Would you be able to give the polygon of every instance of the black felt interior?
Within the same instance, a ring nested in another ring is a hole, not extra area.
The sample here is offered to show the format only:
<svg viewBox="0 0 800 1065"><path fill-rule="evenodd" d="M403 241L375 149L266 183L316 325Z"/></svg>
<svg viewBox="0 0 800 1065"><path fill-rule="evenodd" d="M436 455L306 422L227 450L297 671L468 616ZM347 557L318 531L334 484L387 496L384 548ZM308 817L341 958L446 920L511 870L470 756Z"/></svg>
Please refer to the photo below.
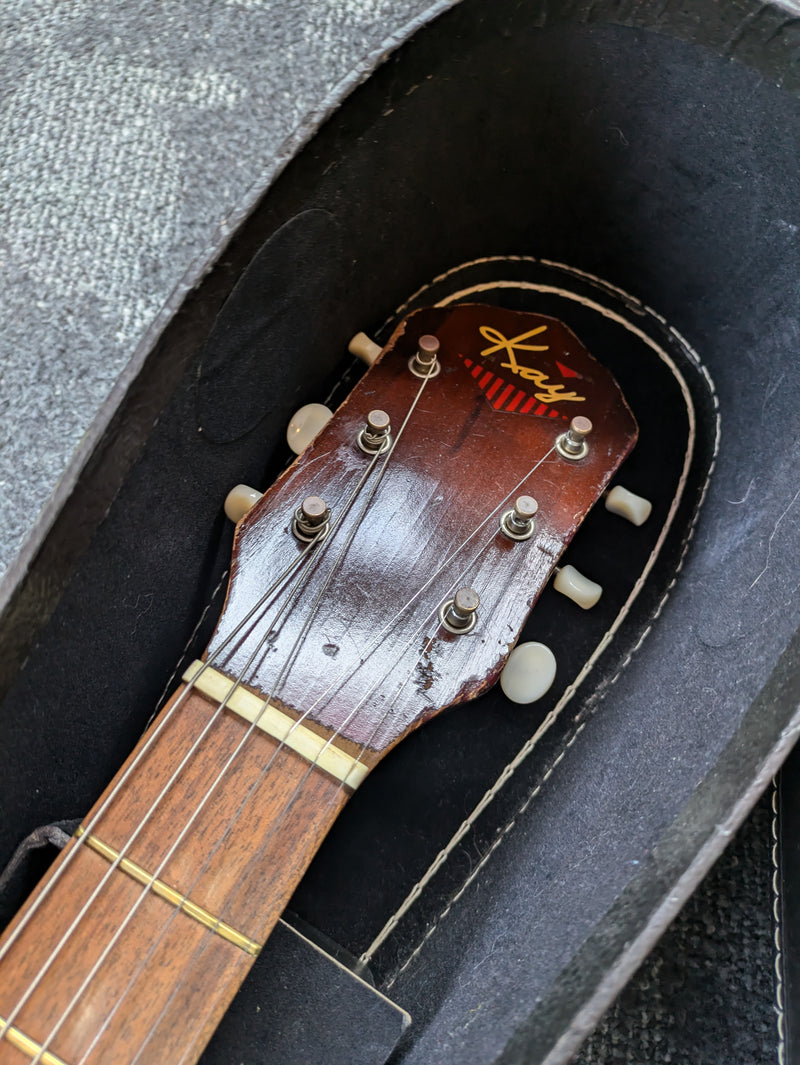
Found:
<svg viewBox="0 0 800 1065"><path fill-rule="evenodd" d="M718 389L724 430L717 468L686 567L658 624L622 678L579 733L567 725L550 739L570 742L557 770L452 908L449 901L557 754L551 746L500 802L376 961L377 968L416 1021L398 1061L540 1061L745 788L790 718L791 704L779 693L757 713L748 711L798 623L795 445L797 425L797 100L754 71L729 61L709 9L693 28L709 49L670 38L670 9L661 10L658 33L608 24L586 25L566 6L561 24L550 24L542 6L465 2L406 47L357 92L285 174L163 341L148 366L190 364L160 419L2 708L0 863L35 826L81 815L139 736L185 650L194 656L208 637L231 539L219 503L234 481L267 484L284 462L282 435L290 413L302 402L324 399L341 374L346 339L359 328L375 329L422 283L460 262L488 255L523 254L569 263L614 282L656 308L703 353ZM409 740L357 797L293 904L357 953L495 775L486 768L504 763L537 715L497 704L464 710L454 732L444 718ZM625 478L664 505L686 427L670 423L676 403L669 384L641 369L610 328L573 308L569 322L586 343L611 347L645 432ZM713 410L698 380L701 455L678 531L614 654L623 657L667 586L711 456ZM611 534L599 516L575 542L576 564L609 580L612 604L644 542L627 529ZM590 638L550 596L535 619L577 658ZM254 253L279 233L234 301L237 322L220 325L199 369L215 315ZM432 785L408 784L411 759L430 758ZM774 59L768 40L747 59L767 70ZM385 816L403 794L408 805L394 832ZM690 33L676 12L675 34Z"/></svg>

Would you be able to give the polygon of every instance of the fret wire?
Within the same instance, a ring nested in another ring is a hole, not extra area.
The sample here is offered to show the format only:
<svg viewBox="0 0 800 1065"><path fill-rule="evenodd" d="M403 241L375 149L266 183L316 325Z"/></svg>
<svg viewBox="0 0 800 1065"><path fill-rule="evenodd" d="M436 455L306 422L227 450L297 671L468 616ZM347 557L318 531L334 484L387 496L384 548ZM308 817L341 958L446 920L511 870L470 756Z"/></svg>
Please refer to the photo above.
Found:
<svg viewBox="0 0 800 1065"><path fill-rule="evenodd" d="M323 594L332 579L336 567L343 557L385 473L386 468L430 378L424 378L403 422L391 446L385 454L378 452L367 467L336 523L331 525L328 536L321 543L328 545L332 540L334 531L348 513L350 504L356 497L380 457L385 457L376 482L368 496L358 520L336 559L329 575L312 607L310 616L302 629L289 655L284 669L291 663L295 649L310 625ZM41 980L87 910L151 815L163 796L172 784L185 763L184 759L143 819L101 881L45 963L0 1031L0 1040ZM149 884L143 891L126 917L98 959L47 1037L30 1065L38 1065L49 1043L55 1036L118 939L148 893ZM260 714L251 725L205 796L153 875L154 880L160 875L161 870L181 841L245 742L256 728L259 720L274 697L274 689ZM209 724L191 749L189 755L195 750L210 724L222 713L229 697L238 687L256 655L267 640L272 626L265 634L236 680L228 695L213 716ZM297 584L304 574L301 569ZM278 749L284 747L282 742ZM96 1043L97 1035L92 1045Z"/></svg>
<svg viewBox="0 0 800 1065"><path fill-rule="evenodd" d="M357 711L380 686L393 671L393 667L389 667L382 677L375 683L361 699L342 726L329 739L308 768L266 839L255 853L253 859L262 854L300 793L325 750L349 723ZM270 768L280 749L280 745L270 758L247 793L223 834L211 850L194 879L186 890L184 898L188 899L194 889L243 811L246 805ZM433 576L440 575L448 564L458 554L507 502L510 497L541 467L555 449L551 447L525 476L495 507L474 531L456 548L450 554ZM167 930L175 915L172 915L163 929L158 941L154 944L136 971L131 977L126 987L103 1026L104 1030L145 967ZM456 587L483 553L493 543L494 533L474 555L451 584L451 590ZM438 614L438 600L437 606L429 612L405 644L400 654L401 658L428 622ZM392 711L394 702L390 702L386 713L377 724L368 739L362 744L356 762L363 755L377 732ZM394 701L412 677L415 669L432 643L432 636L423 652L419 655L395 696ZM184 969L185 974L197 961L208 946L208 942L200 945ZM161 1013L152 1026L154 1031L165 1014L178 989L177 987L163 1007ZM343 781L337 788L328 805L329 812L338 799L344 786ZM417 593L395 616L390 625L394 623L406 608L421 593ZM242 886L223 910L223 914L235 903ZM310 712L310 708L295 723L292 728L298 727ZM146 1044L143 1044L131 1065L135 1065ZM77 1065L84 1065L88 1051ZM92 1045L100 1038L99 1032ZM362 657L359 667L367 658ZM435 578L430 578L426 586ZM270 698L274 696L274 688Z"/></svg>
<svg viewBox="0 0 800 1065"><path fill-rule="evenodd" d="M40 1049L41 1045L16 1026L9 1026L8 1031L7 1042L23 1053L32 1056ZM42 1057L42 1065L67 1065L62 1059L49 1051L45 1051Z"/></svg>

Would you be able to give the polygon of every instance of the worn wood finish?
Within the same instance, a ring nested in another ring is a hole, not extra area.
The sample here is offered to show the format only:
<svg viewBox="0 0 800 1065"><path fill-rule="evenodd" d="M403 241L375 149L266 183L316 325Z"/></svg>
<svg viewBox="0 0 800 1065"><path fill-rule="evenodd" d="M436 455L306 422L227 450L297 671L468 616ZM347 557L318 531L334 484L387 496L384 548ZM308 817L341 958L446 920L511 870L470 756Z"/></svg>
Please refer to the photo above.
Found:
<svg viewBox="0 0 800 1065"><path fill-rule="evenodd" d="M111 863L81 842L73 841L6 934L10 934L76 845L79 849L31 924L26 927L0 967L0 1016L6 1019L58 941L105 876L108 880L14 1024L38 1043L45 1038L133 907L139 906L49 1049L69 1065L80 1061L119 1001L120 1005L87 1058L87 1065L129 1065L144 1045L141 1062L191 1061L198 1056L254 960L254 955L212 931L172 903L150 892L120 868L109 873ZM171 859L164 864L159 879L258 944L265 941L317 847L346 800L348 791L337 781L260 732L254 733ZM153 874L247 730L247 723L226 709L217 716L205 740L132 845L127 843L163 787L207 723L216 717L217 706L193 692L165 727L135 772L91 834ZM32 1059L4 1040L0 1041L0 1064Z"/></svg>
<svg viewBox="0 0 800 1065"><path fill-rule="evenodd" d="M310 718L367 748L366 759L391 747L402 735L443 708L473 698L495 682L529 612L563 550L637 438L636 424L615 382L561 322L539 315L473 305L418 311L397 328L385 352L310 447L239 524L227 608L210 648L216 649L257 600L268 583L301 550L288 529L292 513L309 492L325 497L335 520L369 461L354 443L370 408L386 409L396 435L422 382L407 370L421 334L438 335L442 373L428 382L362 519L359 515L384 464L380 462L340 527L306 568L295 611L283 620L267 652L259 651L247 675L253 687L269 692L348 536L353 538L276 693L284 706L310 712ZM440 628L436 607L460 585L474 586L481 598L478 626L470 636L453 636ZM499 514L524 492L540 502L534 538L520 544L499 533ZM575 415L589 416L594 425L588 457L578 462L566 461L552 449ZM245 668L279 602L237 644L225 667L231 674ZM405 610L400 609L423 588L421 596ZM489 516L486 526L458 551ZM532 332L515 347L509 342Z"/></svg>
<svg viewBox="0 0 800 1065"><path fill-rule="evenodd" d="M493 683L536 597L581 521L635 441L636 425L613 380L560 322L540 316L476 306L418 312L399 327L382 357L314 443L238 526L229 598L210 648L216 669L243 684L286 716L371 767L403 734L446 706L469 699ZM196 690L175 698L112 784L113 802L103 797L84 822L90 832L69 846L0 944L0 1016L15 1025L0 1041L0 1065L39 1059L50 1065L124 1065L195 1061L350 791L340 780ZM291 518L302 499L321 495L333 510L334 527L236 636L234 629L303 548L290 531ZM344 505L371 460L354 443L369 410L388 410L397 444L385 460L379 458L348 511ZM470 635L451 635L439 624L438 607L464 584L474 587L482 598L477 625ZM535 536L521 543L499 532L500 515L523 493L539 500ZM572 463L553 449L575 414L587 415L595 424L587 457ZM421 333L440 337L441 374L423 383L407 369ZM86 911L62 948L52 953L86 906Z"/></svg>

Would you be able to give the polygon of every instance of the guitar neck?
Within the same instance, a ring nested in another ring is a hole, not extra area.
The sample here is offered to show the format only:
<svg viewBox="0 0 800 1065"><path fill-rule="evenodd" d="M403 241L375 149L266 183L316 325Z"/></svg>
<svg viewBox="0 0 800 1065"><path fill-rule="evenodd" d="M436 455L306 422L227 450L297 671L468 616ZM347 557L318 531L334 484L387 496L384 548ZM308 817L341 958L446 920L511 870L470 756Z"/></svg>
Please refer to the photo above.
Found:
<svg viewBox="0 0 800 1065"><path fill-rule="evenodd" d="M580 523L636 440L636 424L617 386L562 323L542 316L468 305L421 310L398 326L384 354L310 446L237 524L227 601L209 651L254 689L240 687L210 665L193 667L190 686L178 694L107 791L0 946L0 1064L93 1065L189 1065L197 1059L346 798L382 754L428 718L481 693L496 680L529 610ZM256 693L278 689L282 702L273 706Z"/></svg>
<svg viewBox="0 0 800 1065"><path fill-rule="evenodd" d="M0 1044L0 1064L9 1065L34 1060L56 1065L124 1065L196 1061L351 790L339 778L352 769L351 756L329 745L325 737L297 727L286 737L293 723L240 688L222 711L218 699L199 690L230 689L230 682L209 668L190 692L180 690L106 791L0 943L0 1024L11 1021ZM167 787L179 770L181 787ZM284 731L283 743L269 734Z"/></svg>

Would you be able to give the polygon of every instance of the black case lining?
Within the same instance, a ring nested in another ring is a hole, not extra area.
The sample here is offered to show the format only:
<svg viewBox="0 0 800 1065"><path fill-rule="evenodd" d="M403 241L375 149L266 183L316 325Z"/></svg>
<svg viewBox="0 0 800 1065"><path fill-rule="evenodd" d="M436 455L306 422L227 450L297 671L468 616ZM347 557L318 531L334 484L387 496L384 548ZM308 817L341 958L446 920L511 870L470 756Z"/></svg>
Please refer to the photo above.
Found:
<svg viewBox="0 0 800 1065"><path fill-rule="evenodd" d="M423 922L408 942L425 943L393 988L418 1021L403 1061L474 1060L540 1060L562 1037L611 967L740 801L758 789L768 751L792 736L790 685L776 679L771 702L758 695L784 647L784 672L798 657L790 639L798 621L791 443L799 404L791 360L798 316L795 256L798 110L794 98L721 55L729 38L706 6L707 24L666 7L640 8L640 25L655 19L661 32L568 24L577 12L566 5L561 24L548 26L544 8L497 3L490 11L468 1L424 32L355 96L286 174L168 333L142 376L169 365L168 388L198 349L232 283L266 237L307 208L325 212L348 238L341 272L332 279L299 256L294 285L298 314L312 314L324 324L315 350L317 385L286 347L272 348L251 387L270 397L257 429L224 445L184 433L194 393L176 392L183 421L168 407L31 658L3 708L3 855L35 825L82 813L138 735L225 566L226 545L217 503L233 479L264 483L277 471L262 456L274 454L287 416L301 401L321 398L350 332L379 323L420 281L464 259L519 251L580 265L645 298L705 352L718 388L724 430L716 477L685 572L651 639L577 737L526 812L429 938ZM87 481L106 501L164 403L144 386L144 414L128 403L105 452L127 455L107 486ZM791 44L777 9L753 7L739 57L770 71ZM30 585L44 605L71 565L53 548ZM607 911L595 888L625 873L630 860L641 864ZM497 991L490 1007L472 1018L479 958L482 981ZM89 689L114 699L91 707L74 693ZM667 34L705 36L709 49L679 43ZM770 426L787 425L786 443L776 445ZM688 669L704 679L696 690L682 680ZM195 639L202 646L212 617L208 614ZM236 396L231 394L228 421L236 425ZM627 19L598 9L594 18ZM647 692L648 717L636 711ZM547 867L529 862L546 852Z"/></svg>

